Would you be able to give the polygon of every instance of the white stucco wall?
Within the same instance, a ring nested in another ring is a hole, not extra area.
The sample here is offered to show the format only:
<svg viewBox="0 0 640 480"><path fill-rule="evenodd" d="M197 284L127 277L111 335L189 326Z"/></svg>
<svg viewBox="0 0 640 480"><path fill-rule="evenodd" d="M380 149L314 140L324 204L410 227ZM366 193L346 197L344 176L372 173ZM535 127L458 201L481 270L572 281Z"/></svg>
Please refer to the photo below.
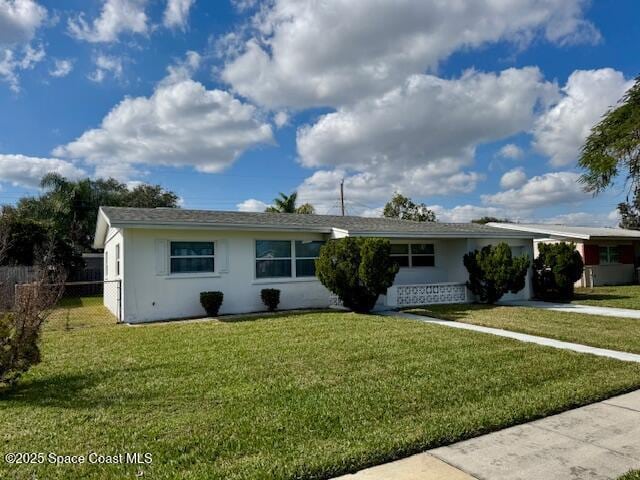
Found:
<svg viewBox="0 0 640 480"><path fill-rule="evenodd" d="M123 321L131 323L202 316L206 315L199 302L199 292L216 290L225 293L220 314L243 313L266 310L260 299L260 290L264 288L277 288L281 290L280 309L311 308L326 308L329 304L329 293L316 278L255 279L255 240L327 240L328 235L316 233L256 232L174 229L157 230L129 228L123 234L116 234L104 250L111 252L114 248L114 241L121 239L123 261ZM500 239L477 240L459 239L392 239L393 243L434 243L435 267L400 268L395 285L405 285L450 282L466 283L467 273L462 260L464 254L475 248L504 241ZM215 241L215 272L204 274L169 274L169 241ZM515 247L522 247L524 252L532 256L532 241L513 239L506 242ZM525 290L512 298L530 298L529 279ZM114 264L115 253L109 253L109 262ZM384 304L386 298L382 295L378 304ZM109 273L114 272L115 265L109 265Z"/></svg>
<svg viewBox="0 0 640 480"><path fill-rule="evenodd" d="M224 299L220 314L241 313L266 310L260 298L260 291L264 288L276 288L281 290L280 309L311 308L323 308L329 306L329 293L316 278L286 279L255 279L255 240L324 240L326 236L321 234L301 233L234 232L191 230L160 230L126 229L127 258L126 279L124 286L124 321L131 323L167 319L204 316L205 312L200 305L199 294L203 291L223 291ZM170 274L168 270L168 245L169 241L216 241L215 274Z"/></svg>
<svg viewBox="0 0 640 480"><path fill-rule="evenodd" d="M122 279L123 275L124 259L124 236L121 230L110 228L107 233L104 250L104 285L103 304L113 315L117 317L119 312L118 303L118 291L119 287L117 281ZM116 245L119 245L120 251L120 274L118 275L116 271Z"/></svg>

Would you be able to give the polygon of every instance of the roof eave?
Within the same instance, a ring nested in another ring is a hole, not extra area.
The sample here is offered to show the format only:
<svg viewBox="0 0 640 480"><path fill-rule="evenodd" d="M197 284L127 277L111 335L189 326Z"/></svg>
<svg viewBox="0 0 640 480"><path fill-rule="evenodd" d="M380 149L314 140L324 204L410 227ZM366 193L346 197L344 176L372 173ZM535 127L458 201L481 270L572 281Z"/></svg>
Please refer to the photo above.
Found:
<svg viewBox="0 0 640 480"><path fill-rule="evenodd" d="M92 246L96 249L100 249L104 248L106 236L110 225L109 220L107 216L102 209L102 207L100 207L98 212L98 216L96 224L96 229L94 233L94 241Z"/></svg>
<svg viewBox="0 0 640 480"><path fill-rule="evenodd" d="M592 237L587 234L582 234L563 232L551 229L535 228L524 226L517 224L506 224L491 222L486 225L506 230L528 232L549 237L560 237L570 239L588 240Z"/></svg>

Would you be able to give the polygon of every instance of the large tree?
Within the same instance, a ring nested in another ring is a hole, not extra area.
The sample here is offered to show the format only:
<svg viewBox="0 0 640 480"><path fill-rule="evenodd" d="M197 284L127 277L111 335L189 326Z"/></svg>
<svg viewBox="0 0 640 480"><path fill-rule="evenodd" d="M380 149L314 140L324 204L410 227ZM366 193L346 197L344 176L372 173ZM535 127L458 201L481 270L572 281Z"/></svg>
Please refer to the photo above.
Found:
<svg viewBox="0 0 640 480"><path fill-rule="evenodd" d="M421 222L436 222L436 216L434 212L427 207L424 203L416 204L410 198L406 197L399 193L395 193L393 197L385 206L383 212L383 217L396 218Z"/></svg>
<svg viewBox="0 0 640 480"><path fill-rule="evenodd" d="M593 127L582 149L578 164L585 170L581 178L586 190L596 195L612 185L618 176L623 175L633 198L631 202L620 203L618 207L622 217L621 225L625 228L637 228L640 224L640 140L640 76L626 93L620 102L606 113L597 125Z"/></svg>
<svg viewBox="0 0 640 480"><path fill-rule="evenodd" d="M78 266L80 253L91 250L98 208L102 206L165 207L177 207L178 197L172 192L164 190L162 187L142 184L130 189L125 184L113 179L100 179L94 180L87 178L74 181L53 173L45 176L40 183L44 193L36 197L24 197L14 206L3 206L0 218L0 228L4 229L11 241L3 263L10 264L32 264L35 252L45 244L53 245L59 261L71 271Z"/></svg>
<svg viewBox="0 0 640 480"><path fill-rule="evenodd" d="M291 195L287 195L281 192L279 193L279 197L275 198L272 206L267 207L265 211L272 213L287 213L310 214L315 214L315 209L312 204L307 203L297 206L297 192L294 191Z"/></svg>

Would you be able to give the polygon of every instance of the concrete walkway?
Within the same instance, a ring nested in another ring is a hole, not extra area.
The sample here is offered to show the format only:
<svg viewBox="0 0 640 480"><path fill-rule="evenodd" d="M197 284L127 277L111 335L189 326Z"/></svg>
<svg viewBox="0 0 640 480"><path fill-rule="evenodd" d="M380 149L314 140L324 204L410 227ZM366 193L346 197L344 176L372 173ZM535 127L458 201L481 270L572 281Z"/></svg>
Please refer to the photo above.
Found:
<svg viewBox="0 0 640 480"><path fill-rule="evenodd" d="M630 470L640 468L640 390L628 394L535 421L432 450L403 459L340 477L341 480L566 480L604 480L615 479Z"/></svg>
<svg viewBox="0 0 640 480"><path fill-rule="evenodd" d="M526 342L583 353L612 358L620 360L640 363L640 354L636 354L594 347L552 339L544 337L514 332L506 330L481 326L455 321L444 320L403 312L389 311L387 312L379 312L380 315L391 316L397 316L448 327L485 333Z"/></svg>
<svg viewBox="0 0 640 480"><path fill-rule="evenodd" d="M640 310L608 307L601 307L584 305L569 303L557 303L529 300L531 301L509 301L499 302L498 305L529 307L564 312L616 317L636 319L640 319Z"/></svg>

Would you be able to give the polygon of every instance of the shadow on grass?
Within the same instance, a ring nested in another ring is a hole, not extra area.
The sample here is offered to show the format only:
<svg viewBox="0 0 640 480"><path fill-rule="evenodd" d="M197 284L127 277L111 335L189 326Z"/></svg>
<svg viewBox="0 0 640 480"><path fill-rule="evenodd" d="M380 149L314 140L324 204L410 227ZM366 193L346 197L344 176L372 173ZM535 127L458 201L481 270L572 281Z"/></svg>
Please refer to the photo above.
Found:
<svg viewBox="0 0 640 480"><path fill-rule="evenodd" d="M14 386L0 391L0 405L4 403L45 406L81 407L86 403L94 403L81 400L82 392L96 385L100 380L97 375L77 374L60 374L34 379L21 380Z"/></svg>
<svg viewBox="0 0 640 480"><path fill-rule="evenodd" d="M586 300L590 301L607 300L626 300L633 299L634 297L627 295L614 294L594 293L575 293L574 296L573 301L582 301Z"/></svg>
<svg viewBox="0 0 640 480"><path fill-rule="evenodd" d="M222 316L217 317L217 320L224 323L231 323L255 321L260 320L269 320L280 319L295 316L299 316L311 314L332 313L351 313L343 311L327 309L305 309L303 310L287 310L271 312L260 312L249 314Z"/></svg>
<svg viewBox="0 0 640 480"><path fill-rule="evenodd" d="M432 305L404 310L409 313L421 314L444 320L450 320L455 321L467 318L470 312L482 310L492 310L501 306L484 304L447 304L445 305Z"/></svg>
<svg viewBox="0 0 640 480"><path fill-rule="evenodd" d="M152 370L166 368L166 364L160 364L149 367L129 368L125 371L119 370L102 370L94 372L67 374L56 374L38 378L21 380L11 388L0 390L0 408L4 405L19 405L43 407L51 407L71 409L87 409L105 407L121 404L133 405L138 404L144 404L159 400L156 395L145 395L136 390L124 390L112 395L101 393L105 391L114 391L110 386L117 382L117 376L129 376ZM102 385L109 385L108 389L99 388L93 389Z"/></svg>

